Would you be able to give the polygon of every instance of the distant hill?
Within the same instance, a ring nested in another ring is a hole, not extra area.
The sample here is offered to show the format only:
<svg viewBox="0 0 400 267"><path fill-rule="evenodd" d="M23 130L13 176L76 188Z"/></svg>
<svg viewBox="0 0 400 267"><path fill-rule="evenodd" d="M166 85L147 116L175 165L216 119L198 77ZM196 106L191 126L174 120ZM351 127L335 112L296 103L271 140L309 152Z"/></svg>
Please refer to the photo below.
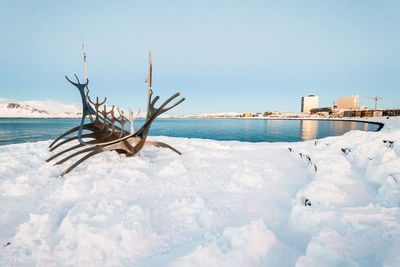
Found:
<svg viewBox="0 0 400 267"><path fill-rule="evenodd" d="M74 105L64 104L52 101L29 101L19 102L5 99L1 99L0 108L0 118L79 118L82 114L80 108Z"/></svg>

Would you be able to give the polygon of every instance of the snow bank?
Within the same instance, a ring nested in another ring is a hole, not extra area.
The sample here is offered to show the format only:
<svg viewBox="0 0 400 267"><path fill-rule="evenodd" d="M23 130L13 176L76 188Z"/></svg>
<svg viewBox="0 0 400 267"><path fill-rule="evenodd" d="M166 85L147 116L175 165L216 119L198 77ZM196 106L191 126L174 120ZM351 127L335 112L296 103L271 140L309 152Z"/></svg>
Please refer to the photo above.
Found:
<svg viewBox="0 0 400 267"><path fill-rule="evenodd" d="M262 258L267 256L268 251L278 242L273 232L267 229L263 221L259 220L238 228L230 227L225 228L222 236L218 242L213 242L205 246L200 246L195 249L195 251L183 257L170 266L250 266L260 264Z"/></svg>
<svg viewBox="0 0 400 267"><path fill-rule="evenodd" d="M400 226L400 120L387 120L387 125L379 132L352 131L342 136L296 143L250 143L162 137L149 138L169 143L184 153L180 156L166 149L145 147L139 156L128 158L108 151L89 159L63 178L57 177L71 162L54 167L44 160L50 156L47 148L51 141L0 146L0 265L24 265L133 266L400 266Z"/></svg>

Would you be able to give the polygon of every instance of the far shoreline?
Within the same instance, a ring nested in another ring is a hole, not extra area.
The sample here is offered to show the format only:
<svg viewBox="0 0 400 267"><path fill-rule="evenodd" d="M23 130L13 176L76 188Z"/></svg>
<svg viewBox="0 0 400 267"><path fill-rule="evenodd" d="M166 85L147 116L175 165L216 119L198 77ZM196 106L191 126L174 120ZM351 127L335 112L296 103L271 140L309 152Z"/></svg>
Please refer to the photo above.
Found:
<svg viewBox="0 0 400 267"><path fill-rule="evenodd" d="M382 118L375 117L367 118L348 118L350 119L342 118L322 118L302 117L296 118L274 117L218 117L214 118L184 117L165 117L157 119L230 119L253 120L306 120L329 121L338 121L359 122L368 123L377 125L380 127L376 131L380 131L384 127L385 123L381 121L376 120L385 120ZM81 117L0 117L0 119L81 119ZM399 119L397 117L390 118L389 117L385 119ZM144 119L143 117L139 119Z"/></svg>
<svg viewBox="0 0 400 267"><path fill-rule="evenodd" d="M350 119L342 118L313 118L309 117L297 118L284 118L280 117L275 118L261 117L240 117L238 118L226 118L229 119L236 119L261 120L306 120L327 121L341 121L356 122L360 122L374 124L379 126L378 130L376 131L380 131L384 126L384 122L374 121L369 120L376 119L378 118L364 118L366 119L360 118L348 118Z"/></svg>

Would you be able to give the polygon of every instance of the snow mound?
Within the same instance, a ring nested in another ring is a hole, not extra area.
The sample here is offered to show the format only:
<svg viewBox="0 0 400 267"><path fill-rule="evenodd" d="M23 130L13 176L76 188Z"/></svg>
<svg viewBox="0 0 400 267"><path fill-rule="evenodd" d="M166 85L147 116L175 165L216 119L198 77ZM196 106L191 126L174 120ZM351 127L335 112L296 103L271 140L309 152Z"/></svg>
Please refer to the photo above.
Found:
<svg viewBox="0 0 400 267"><path fill-rule="evenodd" d="M150 139L168 143L184 153L180 156L166 149L146 146L136 157L128 158L113 152L103 153L87 160L63 178L57 176L73 162L55 166L44 161L51 155L47 149L51 141L0 146L0 266L62 265L97 266L303 266L400 266L400 260L400 124L400 120L389 120L381 132L352 131L342 136L296 143L251 143L163 137L154 137Z"/></svg>
<svg viewBox="0 0 400 267"><path fill-rule="evenodd" d="M179 259L171 265L176 267L181 266L249 266L256 265L261 263L261 258L266 256L270 249L278 243L274 233L267 229L263 221L261 220L257 220L241 227L228 227L224 229L222 236L218 242L213 242L205 246L200 246L195 249L195 251Z"/></svg>

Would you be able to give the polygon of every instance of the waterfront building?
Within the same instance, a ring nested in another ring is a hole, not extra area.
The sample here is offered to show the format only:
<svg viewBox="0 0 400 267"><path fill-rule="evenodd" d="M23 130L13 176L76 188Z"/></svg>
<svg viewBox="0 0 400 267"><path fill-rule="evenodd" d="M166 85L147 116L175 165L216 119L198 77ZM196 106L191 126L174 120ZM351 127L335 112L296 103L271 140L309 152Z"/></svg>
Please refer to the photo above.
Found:
<svg viewBox="0 0 400 267"><path fill-rule="evenodd" d="M400 109L386 109L388 110L383 110L383 114L381 115L386 116L400 116Z"/></svg>
<svg viewBox="0 0 400 267"><path fill-rule="evenodd" d="M361 116L361 112L360 111L352 110L347 110L343 112L343 117L359 117Z"/></svg>
<svg viewBox="0 0 400 267"><path fill-rule="evenodd" d="M400 114L400 109L394 110L396 109L391 109L393 110L347 110L343 112L343 117L379 117L386 116L384 117L395 116L399 116Z"/></svg>
<svg viewBox="0 0 400 267"><path fill-rule="evenodd" d="M346 97L338 98L338 102L337 107L339 109L351 110L352 109L359 109L359 97L358 95L354 95L350 97Z"/></svg>
<svg viewBox="0 0 400 267"><path fill-rule="evenodd" d="M318 96L314 95L307 95L309 96L302 97L301 104L301 112L306 113L310 113L310 110L313 109L318 108Z"/></svg>
<svg viewBox="0 0 400 267"><path fill-rule="evenodd" d="M263 117L278 117L282 115L284 113L277 111L267 111L263 113Z"/></svg>
<svg viewBox="0 0 400 267"><path fill-rule="evenodd" d="M332 112L332 108L330 107L322 107L318 108L314 108L310 110L311 115L312 114L325 113L331 114Z"/></svg>
<svg viewBox="0 0 400 267"><path fill-rule="evenodd" d="M243 113L242 117L253 117L253 114L250 112L246 113Z"/></svg>

